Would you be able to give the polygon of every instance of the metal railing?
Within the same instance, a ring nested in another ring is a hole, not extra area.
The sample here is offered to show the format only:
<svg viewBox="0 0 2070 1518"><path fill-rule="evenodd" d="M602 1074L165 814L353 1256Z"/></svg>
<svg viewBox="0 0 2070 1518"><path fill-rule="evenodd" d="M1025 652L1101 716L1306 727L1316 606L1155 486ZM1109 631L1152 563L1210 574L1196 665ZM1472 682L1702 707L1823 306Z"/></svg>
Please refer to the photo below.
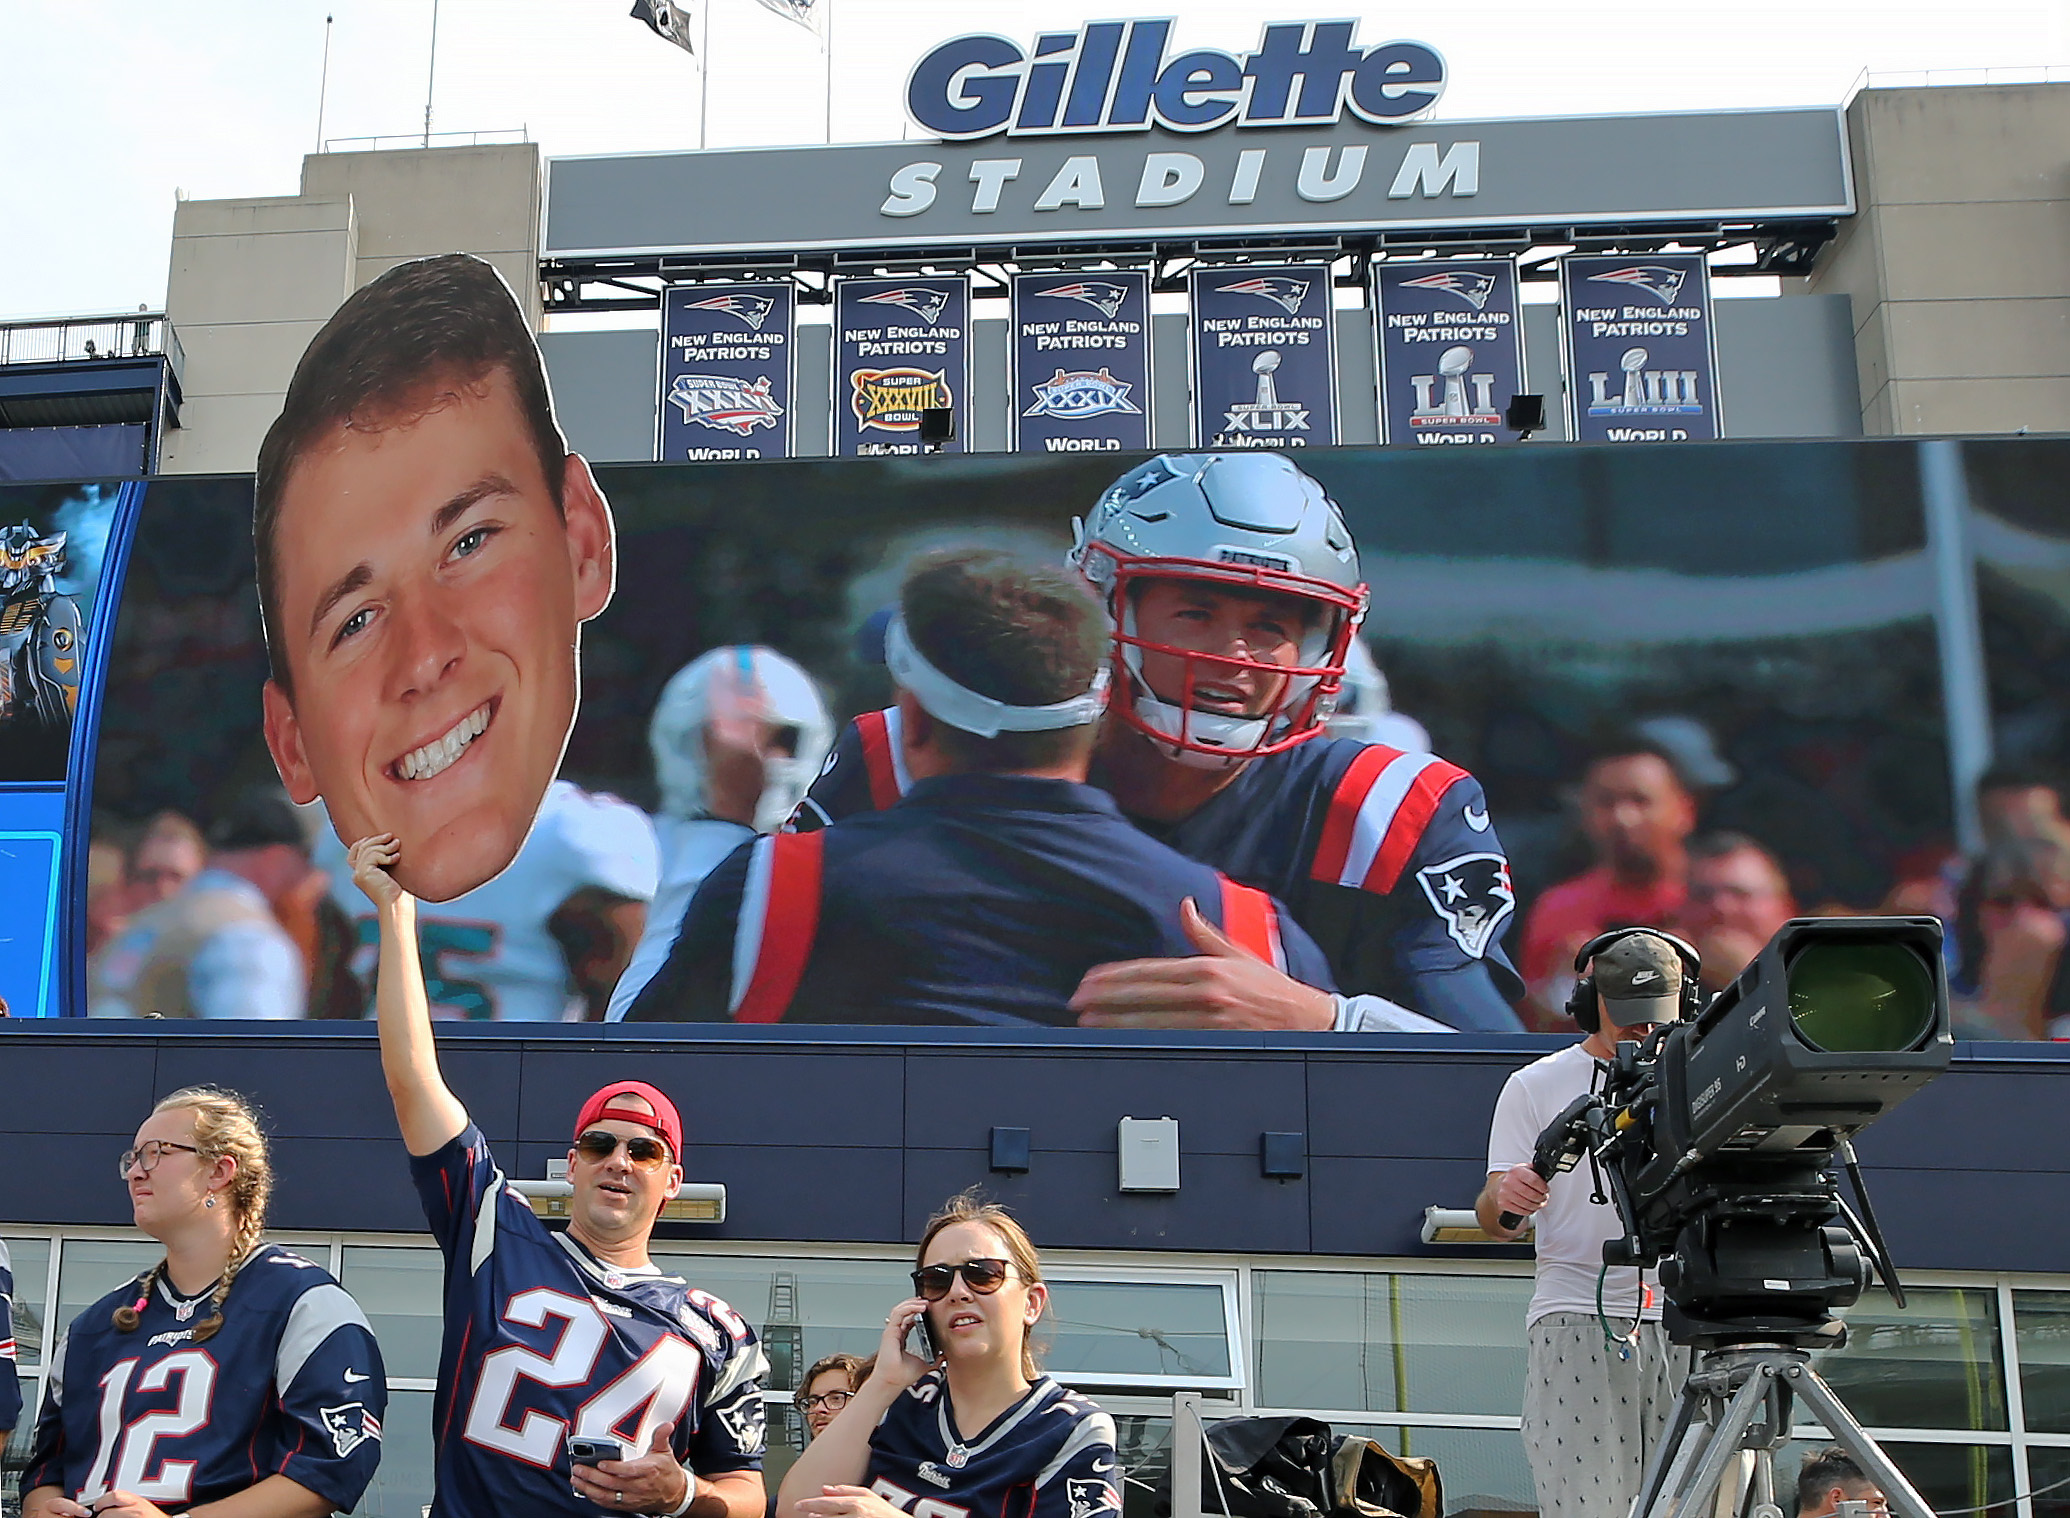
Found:
<svg viewBox="0 0 2070 1518"><path fill-rule="evenodd" d="M2052 83L2070 83L2070 64L2038 64L1966 68L1943 68L1893 71L1865 69L1858 74L1842 99L1847 102L1863 89L1885 89Z"/></svg>
<svg viewBox="0 0 2070 1518"><path fill-rule="evenodd" d="M163 312L132 313L0 322L0 365L135 358L164 354L177 375L184 368L184 355L176 333Z"/></svg>
<svg viewBox="0 0 2070 1518"><path fill-rule="evenodd" d="M531 141L527 125L516 128L465 132L409 133L323 139L321 151L325 153L359 152L438 147L457 147L520 144Z"/></svg>

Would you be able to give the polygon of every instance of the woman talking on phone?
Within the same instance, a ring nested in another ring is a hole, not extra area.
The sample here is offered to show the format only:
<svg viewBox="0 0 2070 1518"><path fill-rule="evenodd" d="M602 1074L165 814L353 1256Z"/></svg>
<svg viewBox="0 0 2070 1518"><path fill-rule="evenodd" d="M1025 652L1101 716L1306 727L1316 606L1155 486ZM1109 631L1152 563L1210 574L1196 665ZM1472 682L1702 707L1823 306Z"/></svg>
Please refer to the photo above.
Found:
<svg viewBox="0 0 2070 1518"><path fill-rule="evenodd" d="M261 1240L273 1181L267 1145L250 1106L235 1093L197 1086L160 1100L118 1163L138 1228L165 1246L165 1259L80 1313L58 1345L22 1486L24 1518L159 1518L314 1518L355 1507L375 1472L386 1400L385 1370L367 1321L350 1296L315 1263Z"/></svg>
<svg viewBox="0 0 2070 1518"><path fill-rule="evenodd" d="M1093 1518L1121 1513L1113 1422L1097 1405L1041 1374L1028 1341L1049 1299L1036 1253L1022 1227L1002 1208L965 1195L953 1199L930 1222L919 1244L913 1278L917 1294L892 1309L872 1372L841 1414L802 1452L782 1482L776 1518Z"/></svg>

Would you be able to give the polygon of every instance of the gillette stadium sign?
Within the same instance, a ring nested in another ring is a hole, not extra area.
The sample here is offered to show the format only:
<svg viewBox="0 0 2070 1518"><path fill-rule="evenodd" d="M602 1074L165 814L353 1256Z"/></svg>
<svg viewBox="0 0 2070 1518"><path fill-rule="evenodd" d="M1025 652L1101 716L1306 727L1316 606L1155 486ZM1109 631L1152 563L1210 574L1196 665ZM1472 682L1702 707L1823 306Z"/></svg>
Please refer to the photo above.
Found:
<svg viewBox="0 0 2070 1518"><path fill-rule="evenodd" d="M1243 56L1206 48L1170 56L1171 19L1091 22L1076 32L1040 34L1028 50L997 34L966 35L944 42L921 59L908 78L907 111L921 128L946 140L970 140L1004 132L1008 137L1166 130L1193 134L1229 125L1244 127L1326 125L1338 121L1345 110L1374 125L1398 125L1428 112L1441 97L1447 72L1437 51L1419 42L1395 41L1369 48L1356 46L1354 20L1268 23L1255 50Z"/></svg>
<svg viewBox="0 0 2070 1518"><path fill-rule="evenodd" d="M1175 48L1170 19L1123 19L1016 40L994 35L961 35L929 49L906 75L905 106L927 140L560 158L549 163L543 255L548 261L885 249L970 249L1248 238L1309 239L1497 229L1512 242L1536 228L1565 243L1575 227L1826 221L1855 209L1843 115L1836 107L1464 121L1435 118L1448 68L1434 48L1408 40L1361 43L1354 20L1268 22L1249 52Z"/></svg>

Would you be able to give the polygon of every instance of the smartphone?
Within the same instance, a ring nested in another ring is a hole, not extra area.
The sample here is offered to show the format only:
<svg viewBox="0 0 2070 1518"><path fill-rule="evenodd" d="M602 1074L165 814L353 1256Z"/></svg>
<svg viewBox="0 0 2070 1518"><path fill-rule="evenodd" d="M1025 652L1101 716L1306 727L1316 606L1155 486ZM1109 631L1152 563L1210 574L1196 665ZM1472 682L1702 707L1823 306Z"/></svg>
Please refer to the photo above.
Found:
<svg viewBox="0 0 2070 1518"><path fill-rule="evenodd" d="M571 1465L576 1464L595 1466L604 1461L624 1461L632 1458L630 1450L622 1441L609 1438L591 1438L571 1436L565 1441Z"/></svg>
<svg viewBox="0 0 2070 1518"><path fill-rule="evenodd" d="M905 1351L931 1367L940 1356L931 1332L927 1314L923 1311L915 1320L907 1335L904 1344Z"/></svg>

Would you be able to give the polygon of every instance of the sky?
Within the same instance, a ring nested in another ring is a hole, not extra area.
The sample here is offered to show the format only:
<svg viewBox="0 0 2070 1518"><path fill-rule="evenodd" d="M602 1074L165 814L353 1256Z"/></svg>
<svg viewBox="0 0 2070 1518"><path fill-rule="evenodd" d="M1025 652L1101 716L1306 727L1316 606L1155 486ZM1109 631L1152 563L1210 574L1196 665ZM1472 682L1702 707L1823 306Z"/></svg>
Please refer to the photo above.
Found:
<svg viewBox="0 0 2070 1518"><path fill-rule="evenodd" d="M830 106L835 141L884 141L911 135L901 104L906 72L934 43L979 28L1015 38L1126 15L1176 15L1175 45L1247 51L1264 21L1358 16L1364 45L1406 36L1434 45L1447 59L1451 78L1436 120L1840 104L1864 73L1957 82L1987 70L2029 71L2070 62L2070 0L1742 0L1728 7L1599 0L1474 0L1474 4L1355 8L1324 0L1170 0L1137 8L1059 0L831 0L831 45L749 0L710 0L710 107L701 113L699 65L628 16L630 0L437 0L436 75L431 68L434 0L172 0L121 6L62 0L0 0L0 54L11 63L0 109L8 162L0 174L0 318L115 312L163 305L175 200L294 195L303 158L319 141L422 133L429 85L434 133L481 132L536 140L545 156L697 148L703 113L714 148L825 141Z"/></svg>

